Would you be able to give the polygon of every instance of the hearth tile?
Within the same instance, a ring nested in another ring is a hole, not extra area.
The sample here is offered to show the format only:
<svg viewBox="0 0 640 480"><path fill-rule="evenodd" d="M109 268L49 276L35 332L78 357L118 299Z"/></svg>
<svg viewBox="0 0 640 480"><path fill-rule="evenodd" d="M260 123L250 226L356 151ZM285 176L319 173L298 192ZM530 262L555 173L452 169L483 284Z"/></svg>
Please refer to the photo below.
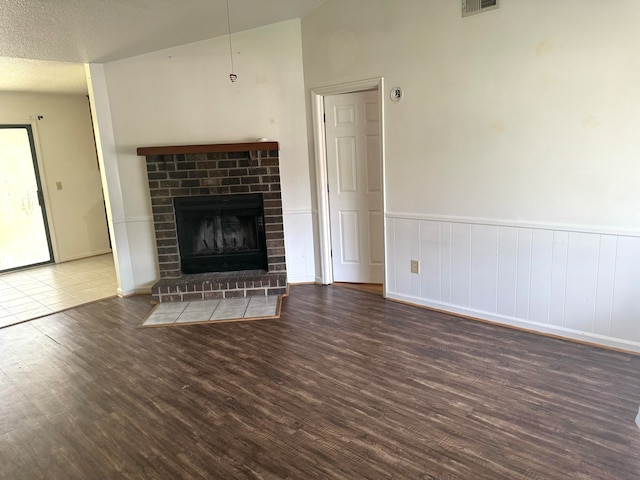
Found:
<svg viewBox="0 0 640 480"><path fill-rule="evenodd" d="M200 322L208 320L211 316L213 312L213 309L202 311L186 311L181 314L174 323L183 323Z"/></svg>
<svg viewBox="0 0 640 480"><path fill-rule="evenodd" d="M220 311L216 311L211 315L210 320L220 320L239 319L244 318L244 314L246 309L242 308L240 309L232 309Z"/></svg>
<svg viewBox="0 0 640 480"><path fill-rule="evenodd" d="M184 310L184 313L193 312L210 311L212 313L220 303L220 300L205 300L201 301L194 301L190 302Z"/></svg>
<svg viewBox="0 0 640 480"><path fill-rule="evenodd" d="M160 313L164 314L175 313L179 314L182 313L189 303L186 302L166 302L158 305L153 313Z"/></svg>
<svg viewBox="0 0 640 480"><path fill-rule="evenodd" d="M242 307L238 308L217 309L208 317L212 320L229 319L239 318L243 318L246 311L246 307Z"/></svg>
<svg viewBox="0 0 640 480"><path fill-rule="evenodd" d="M264 306L270 306L277 305L278 301L278 296L266 296L264 297L251 297L249 304L249 308L259 307Z"/></svg>
<svg viewBox="0 0 640 480"><path fill-rule="evenodd" d="M235 298L225 299L221 301L216 310L233 309L237 309L241 308L246 309L246 308L250 301L250 299L242 297L244 298Z"/></svg>
<svg viewBox="0 0 640 480"><path fill-rule="evenodd" d="M144 325L154 325L173 324L177 319L177 313L159 313L153 312L147 319L144 323Z"/></svg>
<svg viewBox="0 0 640 480"><path fill-rule="evenodd" d="M210 306L217 302L181 302L186 306L183 312L158 313L158 308L165 304L158 305L141 325L142 327L175 326L182 324L202 324L220 322L266 319L279 317L278 309L280 297L257 297L254 298L221 299L214 311L208 310L194 310L188 308L193 304L201 304L194 307L204 307L204 303ZM2 320L0 318L0 327Z"/></svg>
<svg viewBox="0 0 640 480"><path fill-rule="evenodd" d="M247 308L245 313L244 318L262 317L270 317L276 315L276 307L274 304L273 306L265 305L266 306L255 307L251 308L251 307Z"/></svg>

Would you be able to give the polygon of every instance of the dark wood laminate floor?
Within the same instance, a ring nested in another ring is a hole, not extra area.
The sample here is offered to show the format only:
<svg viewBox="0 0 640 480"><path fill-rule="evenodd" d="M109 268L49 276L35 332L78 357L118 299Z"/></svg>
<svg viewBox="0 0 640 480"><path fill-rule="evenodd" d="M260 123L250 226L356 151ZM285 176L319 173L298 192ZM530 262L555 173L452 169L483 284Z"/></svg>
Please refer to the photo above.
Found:
<svg viewBox="0 0 640 480"><path fill-rule="evenodd" d="M149 297L111 299L0 330L0 479L318 479L640 479L640 431L633 422L640 402L640 358L462 319L386 301L376 295L342 287L292 286L291 296L283 301L281 319L172 328L139 329L135 327L150 309Z"/></svg>

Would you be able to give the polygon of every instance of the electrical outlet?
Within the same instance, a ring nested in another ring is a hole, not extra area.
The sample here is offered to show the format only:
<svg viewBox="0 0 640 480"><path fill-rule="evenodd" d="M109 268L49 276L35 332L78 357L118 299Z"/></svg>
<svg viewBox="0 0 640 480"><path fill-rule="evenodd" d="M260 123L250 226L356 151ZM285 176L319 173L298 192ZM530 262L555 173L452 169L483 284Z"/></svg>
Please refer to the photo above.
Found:
<svg viewBox="0 0 640 480"><path fill-rule="evenodd" d="M419 274L419 267L420 269L419 261L417 260L411 260L411 273L415 274Z"/></svg>

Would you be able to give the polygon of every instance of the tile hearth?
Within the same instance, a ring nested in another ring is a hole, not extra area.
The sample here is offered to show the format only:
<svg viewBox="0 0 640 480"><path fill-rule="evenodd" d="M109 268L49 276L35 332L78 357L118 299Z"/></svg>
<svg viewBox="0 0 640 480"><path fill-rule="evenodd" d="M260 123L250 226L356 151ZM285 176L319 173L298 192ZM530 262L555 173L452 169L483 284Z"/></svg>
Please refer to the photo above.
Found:
<svg viewBox="0 0 640 480"><path fill-rule="evenodd" d="M147 318L141 323L140 327L151 327L219 322L226 322L244 320L252 320L274 318L279 316L281 296L268 296L266 297L236 298L217 300L209 300L186 302L171 302L158 304Z"/></svg>

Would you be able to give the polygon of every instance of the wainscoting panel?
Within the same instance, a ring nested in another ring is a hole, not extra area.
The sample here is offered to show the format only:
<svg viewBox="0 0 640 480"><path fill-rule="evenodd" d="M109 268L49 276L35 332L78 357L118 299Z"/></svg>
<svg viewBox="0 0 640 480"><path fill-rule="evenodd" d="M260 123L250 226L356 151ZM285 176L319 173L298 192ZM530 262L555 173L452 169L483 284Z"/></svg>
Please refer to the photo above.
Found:
<svg viewBox="0 0 640 480"><path fill-rule="evenodd" d="M618 241L618 247L616 259L612 305L612 318L610 335L617 338L626 338L631 340L638 341L640 326L640 238L620 237Z"/></svg>
<svg viewBox="0 0 640 480"><path fill-rule="evenodd" d="M580 340L640 352L640 238L631 234L599 233L572 230L570 226L544 226L538 227L467 221L399 214L387 214L387 296L391 298L471 316L483 319ZM420 273L411 274L411 260L420 260Z"/></svg>
<svg viewBox="0 0 640 480"><path fill-rule="evenodd" d="M518 266L519 253L518 246L518 229L509 227L498 227L498 243L495 254L497 255L497 314L513 317L516 316L516 309L518 293L518 275L519 271Z"/></svg>
<svg viewBox="0 0 640 480"><path fill-rule="evenodd" d="M420 261L422 274L420 275L421 285L421 295L442 301L442 282L441 251L440 246L441 224L438 222L419 222L420 226L420 236L421 244L419 260Z"/></svg>
<svg viewBox="0 0 640 480"><path fill-rule="evenodd" d="M484 311L497 312L497 303L499 291L498 278L498 248L499 228L483 225L470 225L471 235L470 247L471 255L470 290L470 304L472 309Z"/></svg>
<svg viewBox="0 0 640 480"><path fill-rule="evenodd" d="M551 265L551 283L549 305L549 324L559 326L563 326L564 314L564 309L567 298L567 291L566 287L567 275L568 237L568 232L562 231L553 231L553 243Z"/></svg>
<svg viewBox="0 0 640 480"><path fill-rule="evenodd" d="M471 284L470 286L471 272L471 225L465 224L453 223L451 226L451 240L450 259L451 271L450 275L451 291L451 303L468 308L470 305Z"/></svg>
<svg viewBox="0 0 640 480"><path fill-rule="evenodd" d="M528 292L529 300L529 312L523 318L546 324L549 322L552 265L553 255L553 232L546 230L533 230L532 235L531 268L530 279L530 288Z"/></svg>
<svg viewBox="0 0 640 480"><path fill-rule="evenodd" d="M451 303L451 290L452 286L451 277L451 254L452 224L448 222L446 223L440 222L440 245L439 245L441 264L440 269L441 267L441 301L444 303Z"/></svg>
<svg viewBox="0 0 640 480"><path fill-rule="evenodd" d="M599 258L600 235L577 233L568 233L566 280L566 300L564 304L563 326L571 329L587 331L594 331L594 321Z"/></svg>
<svg viewBox="0 0 640 480"><path fill-rule="evenodd" d="M516 280L516 312L514 317L505 312L506 317L519 318L529 318L532 269L533 235L533 230L526 228L516 228L517 236L517 248L515 261L517 273Z"/></svg>
<svg viewBox="0 0 640 480"><path fill-rule="evenodd" d="M594 325L593 329L596 334L607 336L611 335L612 308L614 293L614 282L618 240L616 236L606 235L600 236L599 249L599 255L597 271L597 282L595 300L595 304Z"/></svg>

